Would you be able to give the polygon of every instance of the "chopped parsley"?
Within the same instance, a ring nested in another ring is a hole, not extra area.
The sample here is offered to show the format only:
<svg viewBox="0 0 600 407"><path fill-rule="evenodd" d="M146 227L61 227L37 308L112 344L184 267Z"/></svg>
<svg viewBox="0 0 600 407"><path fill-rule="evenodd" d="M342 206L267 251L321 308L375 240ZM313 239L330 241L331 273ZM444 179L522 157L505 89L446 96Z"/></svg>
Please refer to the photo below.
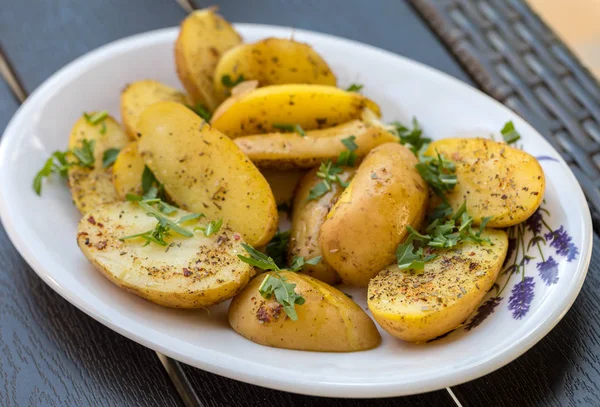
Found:
<svg viewBox="0 0 600 407"><path fill-rule="evenodd" d="M91 114L84 112L83 115L88 124L95 126L95 125L100 124L101 126L100 133L105 135L106 131L106 125L105 120L108 116L108 112L105 110Z"/></svg>
<svg viewBox="0 0 600 407"><path fill-rule="evenodd" d="M298 134L303 137L307 136L305 132L299 124L287 124L273 123L272 126L274 128L284 132L294 132Z"/></svg>
<svg viewBox="0 0 600 407"><path fill-rule="evenodd" d="M221 218L217 220L216 221L212 220L205 226L196 227L194 230L199 230L203 231L203 232L206 237L210 237L210 236L219 232L221 228L223 223L223 219Z"/></svg>
<svg viewBox="0 0 600 407"><path fill-rule="evenodd" d="M501 133L504 140L507 144L511 144L514 143L520 139L521 137L520 133L515 130L514 123L511 121L507 121L501 131Z"/></svg>
<svg viewBox="0 0 600 407"><path fill-rule="evenodd" d="M456 168L455 164L440 154L436 152L437 157L426 156L421 153L418 157L420 162L416 164L416 168L421 176L429 185L436 194L445 200L445 192L452 190L457 183ZM423 150L428 146L424 145Z"/></svg>
<svg viewBox="0 0 600 407"><path fill-rule="evenodd" d="M296 284L288 282L287 278L279 273L287 269L281 269L276 263L273 258L263 253L258 251L248 244L242 243L243 247L250 256L237 255L241 260L253 266L265 271L271 271L274 273L266 275L259 287L259 292L263 298L269 299L274 296L276 301L281 304L285 313L292 321L296 321L298 318L295 305L301 305L305 303L305 298L295 292ZM321 257L320 256L305 261L303 257L295 258L289 271L297 272L306 264L316 264L321 261Z"/></svg>
<svg viewBox="0 0 600 407"><path fill-rule="evenodd" d="M348 182L345 182L339 178L339 175L343 170L342 166L354 166L356 162L357 157L354 151L359 147L355 142L356 137L352 135L340 141L347 149L339 154L338 158L335 163L330 160L322 162L316 175L323 180L310 190L307 199L308 201L316 199L324 195L332 189L332 184L337 183L344 188L348 187Z"/></svg>
<svg viewBox="0 0 600 407"><path fill-rule="evenodd" d="M200 117L205 121L208 122L211 120L212 115L205 105L201 104L202 103L198 103L193 106L189 105L187 105L188 108L193 111Z"/></svg>
<svg viewBox="0 0 600 407"><path fill-rule="evenodd" d="M70 151L76 158L78 161L73 165L90 168L94 167L95 160L94 153L95 140L91 140L84 139L80 148L77 147Z"/></svg>
<svg viewBox="0 0 600 407"><path fill-rule="evenodd" d="M286 258L287 252L290 236L290 231L282 232L278 231L267 245L265 250L267 255L273 259L277 266L281 268L285 267L286 263Z"/></svg>
<svg viewBox="0 0 600 407"><path fill-rule="evenodd" d="M430 138L423 137L423 132L416 117L413 117L412 122L413 127L411 129L396 121L391 123L391 132L397 136L400 143L409 147L417 157L420 151L424 151L423 148L431 142Z"/></svg>
<svg viewBox="0 0 600 407"><path fill-rule="evenodd" d="M346 91L351 92L360 92L364 86L365 85L353 83L346 89Z"/></svg>
<svg viewBox="0 0 600 407"><path fill-rule="evenodd" d="M106 150L105 150L103 154L103 168L107 168L113 165L116 160L119 153L120 153L120 149L115 148L111 148Z"/></svg>
<svg viewBox="0 0 600 407"><path fill-rule="evenodd" d="M243 75L238 75L237 79L233 80L230 75L223 75L221 78L221 82L224 86L228 88L232 88L241 83L244 82L245 79Z"/></svg>

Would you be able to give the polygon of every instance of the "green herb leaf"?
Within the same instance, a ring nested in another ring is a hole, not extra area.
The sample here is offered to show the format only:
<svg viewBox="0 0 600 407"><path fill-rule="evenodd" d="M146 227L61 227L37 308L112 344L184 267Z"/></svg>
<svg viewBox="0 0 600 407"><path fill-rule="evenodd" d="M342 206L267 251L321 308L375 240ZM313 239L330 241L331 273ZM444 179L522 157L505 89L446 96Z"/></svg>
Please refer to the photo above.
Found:
<svg viewBox="0 0 600 407"><path fill-rule="evenodd" d="M290 235L290 231L280 232L278 231L267 245L265 250L267 255L272 258L279 268L284 268L286 265L286 258Z"/></svg>
<svg viewBox="0 0 600 407"><path fill-rule="evenodd" d="M89 168L93 168L95 162L94 153L95 140L82 139L82 146L79 148L75 148L71 151L73 155L77 158L78 162L76 165Z"/></svg>
<svg viewBox="0 0 600 407"><path fill-rule="evenodd" d="M511 121L507 121L501 131L501 133L504 140L507 144L511 144L514 143L520 139L521 137L520 133L515 130L514 123Z"/></svg>
<svg viewBox="0 0 600 407"><path fill-rule="evenodd" d="M322 258L321 256L317 256L315 257L305 261L304 257L294 257L293 261L289 269L290 271L294 271L295 272L299 271L307 264L311 265L315 265L321 262Z"/></svg>
<svg viewBox="0 0 600 407"><path fill-rule="evenodd" d="M219 220L215 221L214 220L209 222L206 226L203 226L195 228L195 230L202 230L205 236L208 237L219 232L221 228L223 223L223 219L221 217Z"/></svg>
<svg viewBox="0 0 600 407"><path fill-rule="evenodd" d="M102 110L104 111L97 112L93 114L89 114L84 112L83 115L87 122L92 125L96 125L104 121L108 116L108 112L106 110Z"/></svg>
<svg viewBox="0 0 600 407"><path fill-rule="evenodd" d="M221 82L224 86L228 88L232 88L234 87L245 80L243 75L239 75L237 79L235 81L229 76L231 75L223 75L221 78Z"/></svg>
<svg viewBox="0 0 600 407"><path fill-rule="evenodd" d="M356 136L352 135L348 137L341 140L342 144L350 151L352 152L359 148L358 146L355 142Z"/></svg>
<svg viewBox="0 0 600 407"><path fill-rule="evenodd" d="M154 175L148 166L145 166L142 175L142 188L143 194L147 194L155 183L158 183Z"/></svg>
<svg viewBox="0 0 600 407"><path fill-rule="evenodd" d="M179 224L185 223L186 222L192 220L198 219L204 217L204 214L200 213L191 213L180 218L177 222Z"/></svg>
<svg viewBox="0 0 600 407"><path fill-rule="evenodd" d="M296 321L298 318L295 308L296 304L301 305L305 303L305 299L300 295L295 292L296 283L288 283L286 278L278 274L275 276L271 275L267 275L264 279L259 288L259 292L264 298L269 299L274 295L277 302L283 306L283 309L286 314L292 321Z"/></svg>
<svg viewBox="0 0 600 407"><path fill-rule="evenodd" d="M437 195L441 197L445 200L445 193L453 189L457 182L456 171L455 164L438 153L437 152L437 157L429 157L419 153L419 158L420 162L415 166L417 170L422 177L429 185Z"/></svg>
<svg viewBox="0 0 600 407"><path fill-rule="evenodd" d="M115 148L111 148L106 150L105 150L103 154L103 168L107 168L114 164L120 151L120 149Z"/></svg>
<svg viewBox="0 0 600 407"><path fill-rule="evenodd" d="M352 83L346 90L346 91L351 92L359 92L365 86L361 84Z"/></svg>
<svg viewBox="0 0 600 407"><path fill-rule="evenodd" d="M324 195L331 190L331 187L324 181L323 181L319 183L309 191L309 196L307 197L307 201L314 200Z"/></svg>
<svg viewBox="0 0 600 407"><path fill-rule="evenodd" d="M238 254L238 258L245 262L261 269L262 270L269 271L273 270L278 271L280 269L272 258L261 252L255 249L251 246L245 243L241 243L242 246L251 257L246 257Z"/></svg>
<svg viewBox="0 0 600 407"><path fill-rule="evenodd" d="M305 132L299 124L291 124L273 123L272 126L274 128L284 132L294 132L298 134L303 137L307 136L306 135Z"/></svg>
<svg viewBox="0 0 600 407"><path fill-rule="evenodd" d="M413 126L412 129L409 128L396 121L391 123L392 128L391 130L399 139L400 143L409 147L417 157L419 153L425 146L431 142L430 138L423 137L423 132L416 118L412 118L412 122Z"/></svg>
<svg viewBox="0 0 600 407"><path fill-rule="evenodd" d="M37 195L41 195L42 182L44 178L49 176L52 174L54 165L54 158L52 155L46 162L42 169L38 172L34 178L33 183L33 188Z"/></svg>
<svg viewBox="0 0 600 407"><path fill-rule="evenodd" d="M193 106L187 105L187 107L193 111L206 122L210 122L212 115L205 105L201 104L202 103L197 103L197 104Z"/></svg>

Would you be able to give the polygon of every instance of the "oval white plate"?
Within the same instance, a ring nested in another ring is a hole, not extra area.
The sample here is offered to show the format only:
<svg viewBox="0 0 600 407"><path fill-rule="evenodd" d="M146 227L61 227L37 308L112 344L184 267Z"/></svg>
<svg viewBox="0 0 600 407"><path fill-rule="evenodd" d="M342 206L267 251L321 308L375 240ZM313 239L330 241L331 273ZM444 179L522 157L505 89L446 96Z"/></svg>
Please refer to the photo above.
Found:
<svg viewBox="0 0 600 407"><path fill-rule="evenodd" d="M523 149L534 155L547 157L541 161L547 176L546 207L551 215L543 215L548 227L539 222L532 224L533 229L543 227L539 235L547 234L546 245L539 244L545 259L543 265L535 244L529 254L536 257L512 276L508 273L498 281L506 287L496 301L492 298L480 313L495 311L470 332L461 328L445 338L423 345L405 344L382 332L383 345L371 351L341 354L301 352L263 347L246 340L227 327L226 304L212 308L209 314L202 310L192 312L162 308L118 289L95 271L80 252L75 241L76 224L80 217L62 180L53 179L45 183L42 197L37 197L31 188L32 178L53 151L65 148L71 126L84 111L108 109L111 114L119 116L119 93L126 83L150 77L179 88L173 60L173 46L177 29L167 29L135 36L109 44L78 59L56 73L34 92L13 118L7 128L0 147L0 213L7 232L20 253L47 284L80 309L114 330L148 347L205 370L250 383L287 391L324 396L349 397L386 397L429 391L475 379L508 363L530 348L554 327L575 300L585 277L591 253L591 224L589 212L583 193L568 167L544 139L529 125L508 109L476 90L444 74L409 60L369 46L331 36L295 30L295 39L312 44L331 65L342 87L354 82L364 84L364 93L381 104L385 120L404 120L416 115L430 138L442 138L462 134L487 135L500 129L507 120L513 120L522 137ZM294 32L288 28L239 24L238 28L248 42L269 36L288 37ZM366 295L360 290L345 289L364 307ZM533 233L527 230L527 244Z"/></svg>

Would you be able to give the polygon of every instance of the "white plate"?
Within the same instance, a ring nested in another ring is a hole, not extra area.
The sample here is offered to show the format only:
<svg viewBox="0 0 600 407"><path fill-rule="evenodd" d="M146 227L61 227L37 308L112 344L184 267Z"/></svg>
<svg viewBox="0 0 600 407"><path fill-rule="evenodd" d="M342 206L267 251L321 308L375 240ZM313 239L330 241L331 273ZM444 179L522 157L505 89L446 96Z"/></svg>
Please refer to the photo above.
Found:
<svg viewBox="0 0 600 407"><path fill-rule="evenodd" d="M173 60L173 44L178 31L174 28L139 35L109 44L74 61L51 77L30 96L8 125L0 147L0 211L6 231L21 254L46 283L77 307L112 329L148 347L205 370L250 383L287 391L324 396L349 397L386 397L429 391L475 379L508 363L530 348L553 328L573 303L585 278L591 253L592 232L589 211L581 189L568 167L542 136L515 114L492 99L451 77L409 60L369 46L331 36L295 30L295 39L312 44L331 65L343 87L354 81L364 84L364 93L381 104L385 120L405 120L416 115L430 137L441 138L462 134L487 134L498 131L507 120L513 120L522 137L523 149L534 155L546 157L541 162L547 176L546 207L552 216L544 215L545 221L556 233L548 236L547 246L541 245L546 262L542 263L535 244L528 254L538 257L525 265L524 272L499 279L500 286L509 281L498 301L490 300L480 313L496 309L492 315L472 330L459 329L445 338L423 345L401 343L383 332L383 344L372 351L341 354L302 352L263 347L246 340L227 327L226 303L213 308L209 314L202 310L192 312L162 308L121 290L104 279L86 260L76 245L75 232L79 215L63 182L55 179L45 183L42 198L37 197L31 188L32 178L52 151L65 148L71 126L84 111L107 109L118 118L119 92L127 82L150 77L179 87ZM248 42L269 36L290 37L292 29L267 26L239 24L238 28ZM359 303L365 307L364 291L347 289ZM542 223L534 222L532 226L540 225L542 235L549 231Z"/></svg>

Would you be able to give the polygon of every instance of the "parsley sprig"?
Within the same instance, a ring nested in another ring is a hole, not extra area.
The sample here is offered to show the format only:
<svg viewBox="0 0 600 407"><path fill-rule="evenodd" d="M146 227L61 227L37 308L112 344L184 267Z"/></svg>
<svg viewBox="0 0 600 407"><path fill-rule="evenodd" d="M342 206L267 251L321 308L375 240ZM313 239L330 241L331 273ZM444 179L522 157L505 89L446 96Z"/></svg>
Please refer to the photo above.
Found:
<svg viewBox="0 0 600 407"><path fill-rule="evenodd" d="M272 126L274 128L284 132L294 132L298 134L302 137L303 137L307 136L305 132L299 124L291 124L273 123Z"/></svg>
<svg viewBox="0 0 600 407"><path fill-rule="evenodd" d="M456 168L455 164L436 151L436 157L424 156L423 152L428 146L424 145L423 149L418 156L420 162L416 164L416 168L421 176L429 185L438 196L445 200L445 193L452 190L457 183Z"/></svg>
<svg viewBox="0 0 600 407"><path fill-rule="evenodd" d="M295 258L290 269L281 269L276 263L273 258L255 249L248 244L242 243L243 248L245 249L249 256L237 255L241 260L253 266L265 271L271 271L274 273L266 275L259 287L259 292L263 298L269 299L274 296L276 301L281 304L285 313L292 321L296 321L298 318L295 305L301 305L305 303L305 298L295 292L296 284L288 282L287 278L279 272L287 270L294 272L300 271L305 264L317 265L321 260L320 256L307 260L302 257Z"/></svg>
<svg viewBox="0 0 600 407"><path fill-rule="evenodd" d="M353 83L345 90L348 92L360 92L364 86L365 85L354 83Z"/></svg>
<svg viewBox="0 0 600 407"><path fill-rule="evenodd" d="M481 236L483 231L491 217L483 218L478 231L474 231L471 226L474 219L466 212L466 203L464 202L454 215L446 203L442 203L434 212L431 223L425 228L424 235L407 225L409 234L406 241L397 248L396 254L398 267L402 270L411 270L423 273L425 263L438 256L431 251L435 249L446 249L454 247L463 242L486 243L491 244L490 240Z"/></svg>
<svg viewBox="0 0 600 407"><path fill-rule="evenodd" d="M423 131L416 117L413 117L412 122L413 127L409 128L397 121L391 123L390 131L399 138L400 143L409 147L414 154L418 156L420 151L431 142L431 138L423 137Z"/></svg>
<svg viewBox="0 0 600 407"><path fill-rule="evenodd" d="M511 144L514 143L520 139L521 137L520 133L515 129L514 124L512 121L507 121L501 131L501 133L504 140L507 144Z"/></svg>
<svg viewBox="0 0 600 407"><path fill-rule="evenodd" d="M288 247L290 236L290 230L283 232L278 231L267 245L265 250L268 256L272 258L276 264L280 267L285 267L286 261L286 255Z"/></svg>
<svg viewBox="0 0 600 407"><path fill-rule="evenodd" d="M339 174L343 171L343 166L354 166L357 158L355 151L359 146L355 143L356 136L352 135L347 138L341 140L342 144L348 149L339 154L338 158L335 163L330 160L322 162L316 175L323 180L313 187L309 192L308 201L316 199L324 195L332 189L332 184L337 183L345 189L349 183L339 178Z"/></svg>

